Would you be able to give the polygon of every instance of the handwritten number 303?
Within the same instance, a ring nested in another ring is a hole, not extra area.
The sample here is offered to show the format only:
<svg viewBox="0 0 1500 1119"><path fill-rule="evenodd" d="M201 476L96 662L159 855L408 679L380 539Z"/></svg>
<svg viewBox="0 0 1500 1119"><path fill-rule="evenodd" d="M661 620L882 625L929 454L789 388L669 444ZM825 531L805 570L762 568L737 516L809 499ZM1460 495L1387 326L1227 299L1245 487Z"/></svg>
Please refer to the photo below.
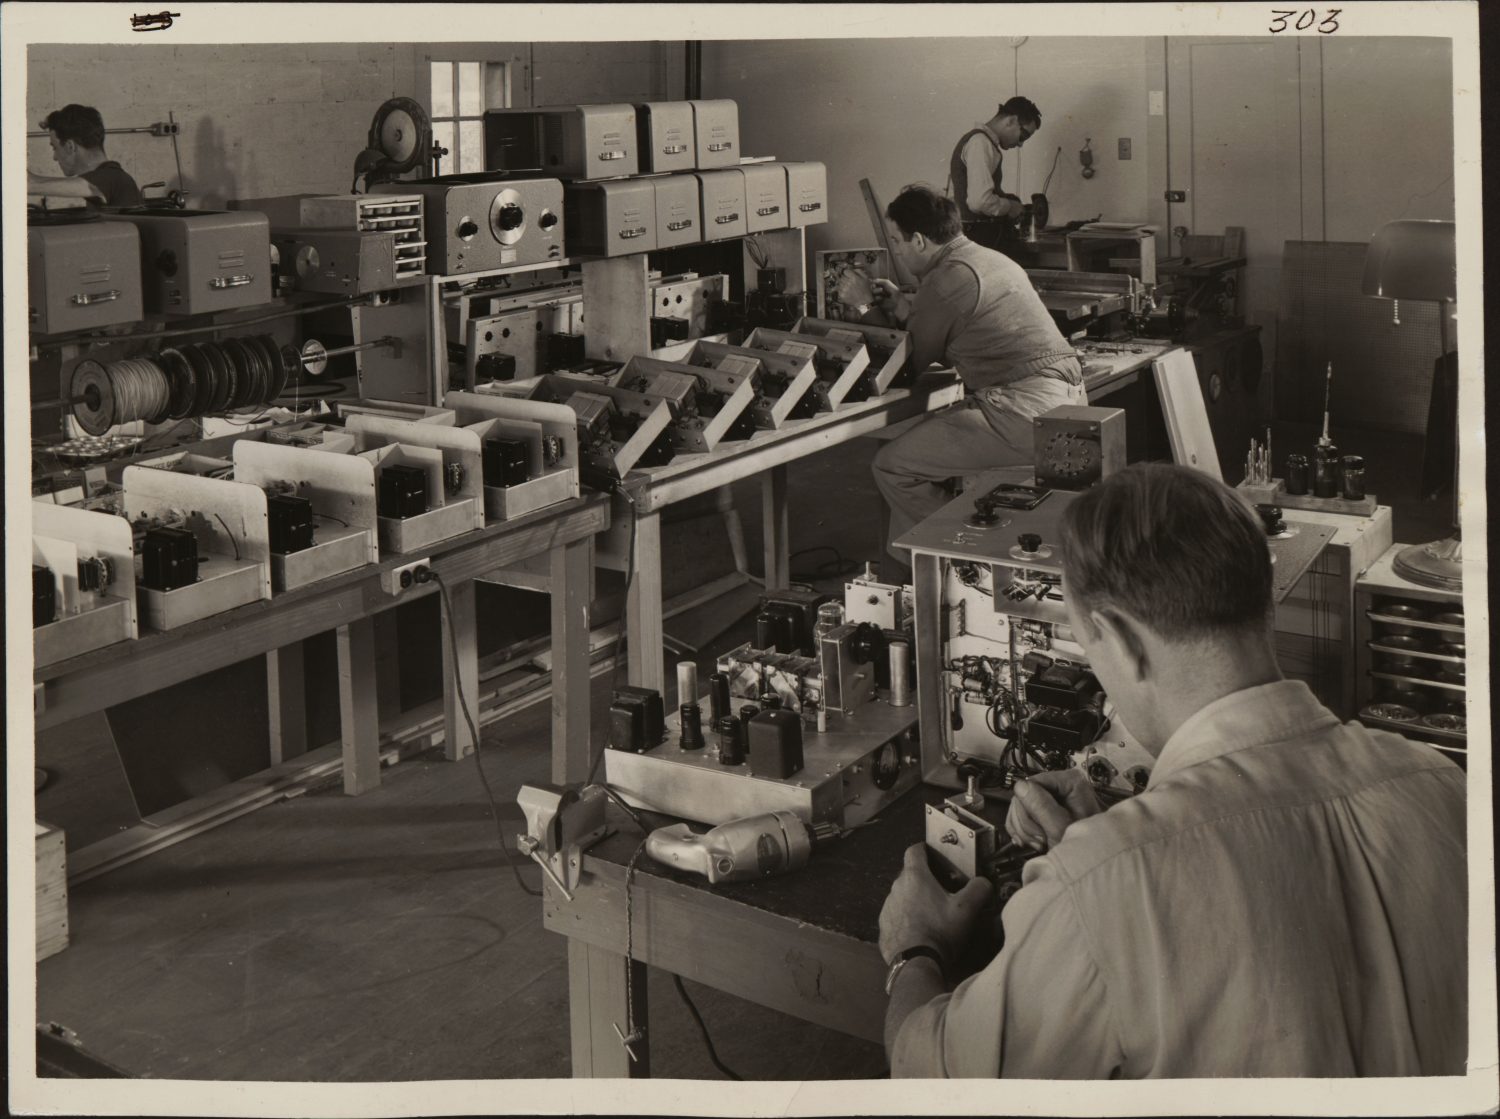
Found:
<svg viewBox="0 0 1500 1119"><path fill-rule="evenodd" d="M1318 33L1331 34L1340 29L1336 18L1341 14L1342 9L1330 9L1322 20L1318 22L1318 13L1314 10L1310 9L1299 12L1295 10L1272 10L1273 19L1269 31L1273 34L1282 32L1292 28L1298 31L1310 30L1316 23ZM1296 22L1289 23L1294 17Z"/></svg>

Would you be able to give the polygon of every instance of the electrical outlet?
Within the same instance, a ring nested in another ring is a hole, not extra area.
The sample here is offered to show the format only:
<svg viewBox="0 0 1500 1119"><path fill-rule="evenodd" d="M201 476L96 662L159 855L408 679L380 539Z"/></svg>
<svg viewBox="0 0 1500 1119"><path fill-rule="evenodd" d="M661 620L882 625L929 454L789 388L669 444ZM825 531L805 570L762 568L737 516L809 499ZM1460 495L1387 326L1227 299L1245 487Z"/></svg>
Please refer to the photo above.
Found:
<svg viewBox="0 0 1500 1119"><path fill-rule="evenodd" d="M402 566L383 571L381 575L382 589L389 595L398 595L416 584L418 572L429 570L431 560L422 559Z"/></svg>
<svg viewBox="0 0 1500 1119"><path fill-rule="evenodd" d="M1123 161L1132 159L1131 148L1131 139L1127 137L1122 137L1118 139L1118 158Z"/></svg>
<svg viewBox="0 0 1500 1119"><path fill-rule="evenodd" d="M1185 203L1187 192L1184 190L1169 190L1165 192L1165 200L1169 203Z"/></svg>

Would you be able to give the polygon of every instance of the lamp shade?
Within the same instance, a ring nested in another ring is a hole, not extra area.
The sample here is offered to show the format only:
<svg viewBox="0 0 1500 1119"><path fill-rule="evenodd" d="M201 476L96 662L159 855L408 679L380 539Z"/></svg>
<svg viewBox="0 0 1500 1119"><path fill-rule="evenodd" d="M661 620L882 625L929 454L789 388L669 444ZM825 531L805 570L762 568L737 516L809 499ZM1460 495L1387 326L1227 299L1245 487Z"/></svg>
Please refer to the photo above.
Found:
<svg viewBox="0 0 1500 1119"><path fill-rule="evenodd" d="M1397 300L1456 302L1455 223L1435 220L1399 220L1388 223L1377 230L1367 250L1361 290L1365 295Z"/></svg>

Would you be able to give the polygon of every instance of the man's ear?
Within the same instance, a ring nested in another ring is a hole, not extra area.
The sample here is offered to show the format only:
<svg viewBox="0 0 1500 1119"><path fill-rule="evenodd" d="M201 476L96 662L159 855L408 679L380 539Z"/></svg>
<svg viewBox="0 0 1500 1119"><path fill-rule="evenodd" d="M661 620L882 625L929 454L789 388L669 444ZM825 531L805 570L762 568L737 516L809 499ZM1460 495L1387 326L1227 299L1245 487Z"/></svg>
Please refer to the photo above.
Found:
<svg viewBox="0 0 1500 1119"><path fill-rule="evenodd" d="M1089 612L1089 622L1099 633L1100 639L1111 644L1118 663L1129 667L1138 682L1147 679L1152 668L1146 629L1143 623L1131 614L1112 606L1105 606Z"/></svg>
<svg viewBox="0 0 1500 1119"><path fill-rule="evenodd" d="M924 234L914 231L909 240L914 250L918 252L926 251L927 241Z"/></svg>

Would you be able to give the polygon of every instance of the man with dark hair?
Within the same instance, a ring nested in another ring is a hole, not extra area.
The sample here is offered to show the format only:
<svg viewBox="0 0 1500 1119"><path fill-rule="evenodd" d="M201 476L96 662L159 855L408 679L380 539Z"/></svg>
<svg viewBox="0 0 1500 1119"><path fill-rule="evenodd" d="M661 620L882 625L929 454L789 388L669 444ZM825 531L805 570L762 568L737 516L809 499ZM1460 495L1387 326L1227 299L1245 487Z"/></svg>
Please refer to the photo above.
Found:
<svg viewBox="0 0 1500 1119"><path fill-rule="evenodd" d="M1264 533L1245 504L1226 486L1186 467L1144 464L1129 467L1070 501L1060 535L1067 617L1120 721L1157 761L1143 792L1103 812L1085 775L1073 768L1017 783L1005 825L1013 840L1046 851L1026 865L1022 887L1003 909L1004 947L984 969L950 989L939 964L956 959L990 890L980 879L948 895L931 875L921 844L911 849L880 918L880 946L893 968L885 1037L894 1075L1073 1078L1463 1075L1467 1057L1465 774L1430 746L1336 719L1301 682L1283 680L1272 644L1272 565Z"/></svg>
<svg viewBox="0 0 1500 1119"><path fill-rule="evenodd" d="M108 158L104 150L105 130L101 115L95 108L71 103L51 113L41 124L48 131L53 157L64 172L63 176L46 176L28 171L28 193L45 196L83 198L89 205L116 208L142 205L142 195L135 181L118 163Z"/></svg>
<svg viewBox="0 0 1500 1119"><path fill-rule="evenodd" d="M919 371L939 362L957 369L970 394L965 408L931 417L880 449L872 466L876 484L890 508L889 542L895 540L946 502L952 494L944 487L952 478L1033 461L1032 417L1063 404L1086 404L1080 364L1072 347L1060 333L1022 267L1003 255L976 244L962 234L954 202L924 186L904 189L887 207L886 224L893 255L920 282L914 299L900 293L890 281L870 279L851 269L841 278L836 294L843 303L862 310L863 320L901 327L912 334L911 366ZM906 563L905 552L891 548L899 576ZM872 308L878 287L883 306Z"/></svg>
<svg viewBox="0 0 1500 1119"><path fill-rule="evenodd" d="M1036 105L1026 97L1016 95L998 106L996 114L988 121L966 132L956 144L949 158L949 183L967 237L994 249L1013 237L1016 221L1022 214L1023 204L1019 197L1005 191L1002 182L1002 151L1018 148L1040 128L1041 118Z"/></svg>

